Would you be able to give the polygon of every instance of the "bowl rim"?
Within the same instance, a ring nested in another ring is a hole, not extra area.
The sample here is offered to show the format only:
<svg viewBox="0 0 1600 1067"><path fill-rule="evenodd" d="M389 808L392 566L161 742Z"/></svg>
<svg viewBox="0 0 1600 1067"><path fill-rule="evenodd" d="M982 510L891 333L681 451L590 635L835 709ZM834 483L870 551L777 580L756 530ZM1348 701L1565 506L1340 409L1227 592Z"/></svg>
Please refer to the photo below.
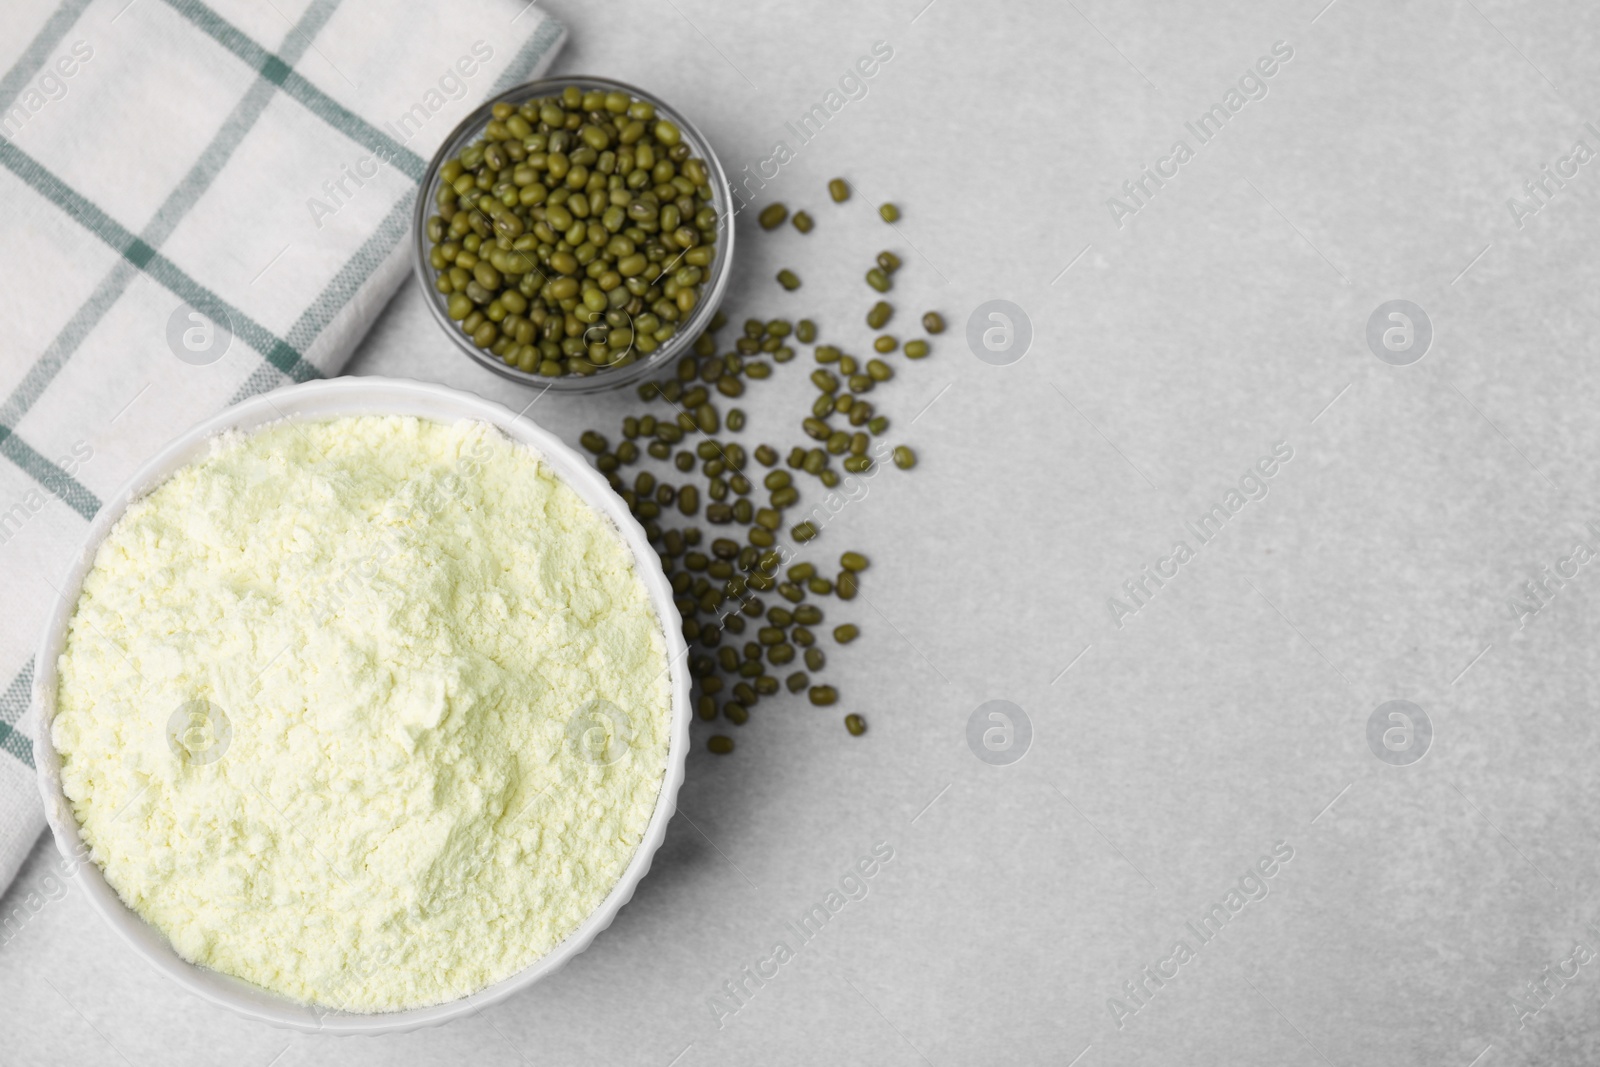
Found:
<svg viewBox="0 0 1600 1067"><path fill-rule="evenodd" d="M631 898L664 840L685 775L691 714L686 642L678 628L669 624L678 616L664 571L643 530L622 501L582 455L520 413L477 395L434 383L364 375L308 382L257 395L202 421L168 443L132 474L96 515L64 577L39 643L33 689L36 777L49 827L66 869L77 876L94 910L145 960L185 990L249 1019L304 1032L377 1035L439 1025L499 1002L556 971L587 948ZM388 1012L330 1011L290 999L238 978L182 959L161 932L123 903L98 866L85 858L79 826L60 783L60 760L51 733L59 653L85 577L105 536L132 504L209 450L212 438L229 429L252 432L278 421L315 421L360 414L414 415L446 423L470 418L493 425L519 445L532 449L558 477L610 521L632 553L665 638L671 714L668 753L653 813L633 857L601 903L554 948L518 972L463 997L435 1005Z"/></svg>
<svg viewBox="0 0 1600 1067"><path fill-rule="evenodd" d="M520 384L578 395L610 391L652 376L687 351L712 320L730 282L736 235L732 197L726 173L709 139L690 119L654 94L627 83L600 76L570 74L520 84L485 101L452 129L431 158L418 185L412 220L413 273L434 321L449 335L456 348L480 366ZM435 287L426 232L443 164L482 132L496 104L553 95L571 86L624 92L653 105L662 116L673 122L707 165L721 245L698 303L676 333L655 352L620 370L602 370L588 376L544 377L506 365L503 360L471 343L449 318L441 295Z"/></svg>

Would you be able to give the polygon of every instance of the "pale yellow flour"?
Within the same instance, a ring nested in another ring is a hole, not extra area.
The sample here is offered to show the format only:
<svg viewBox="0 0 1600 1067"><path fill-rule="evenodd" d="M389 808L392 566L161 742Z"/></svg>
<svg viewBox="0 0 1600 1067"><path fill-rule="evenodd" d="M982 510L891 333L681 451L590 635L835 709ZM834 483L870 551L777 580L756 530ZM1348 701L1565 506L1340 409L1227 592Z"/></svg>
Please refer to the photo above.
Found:
<svg viewBox="0 0 1600 1067"><path fill-rule="evenodd" d="M552 949L601 903L632 857L655 807L668 752L670 697L664 634L618 532L533 455L482 423L365 417L271 426L249 436L231 435L128 510L99 550L68 628L52 728L65 786L93 857L127 905L166 934L184 957L302 1001L351 1010L390 1010L448 1001L512 974Z"/></svg>

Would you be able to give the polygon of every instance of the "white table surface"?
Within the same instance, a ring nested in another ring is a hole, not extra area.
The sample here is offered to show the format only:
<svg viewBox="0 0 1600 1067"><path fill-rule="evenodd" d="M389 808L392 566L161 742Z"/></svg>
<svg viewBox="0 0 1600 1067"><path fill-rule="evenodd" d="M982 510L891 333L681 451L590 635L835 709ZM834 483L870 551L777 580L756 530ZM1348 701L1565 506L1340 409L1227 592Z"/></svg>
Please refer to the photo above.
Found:
<svg viewBox="0 0 1600 1067"><path fill-rule="evenodd" d="M232 1017L176 990L121 946L73 888L0 952L0 1063L43 1064L920 1064L1583 1064L1600 1058L1600 960L1520 1024L1511 1000L1583 945L1600 951L1596 693L1599 565L1584 567L1521 626L1507 601L1570 553L1597 508L1596 162L1518 228L1506 200L1582 141L1600 151L1600 70L1592 5L1478 0L1234 2L932 2L713 5L705 0L592 4L551 0L574 33L556 70L603 73L654 89L701 123L732 170L754 162L879 39L895 56L766 190L819 219L813 235L765 234L741 217L739 274L724 305L736 316L814 313L826 337L866 348L864 270L880 246L901 252L896 328L937 307L953 328L874 396L922 460L911 475L889 469L824 532L817 554L858 547L874 559L861 600L827 610L862 623L863 638L830 657L843 704L824 712L796 699L763 701L727 759L708 755L699 723L679 816L638 895L588 952L555 978L463 1023L383 1040L290 1035ZM350 370L439 380L522 408L533 396L457 358L409 287L396 298ZM1277 40L1294 58L1120 230L1106 200L1155 160ZM1157 560L1278 441L1294 458L1134 616L1114 626L1105 601ZM1024 308L1035 338L1020 363L990 367L967 350L962 329L974 307L998 297ZM1024 760L1001 768L977 760L964 739L969 713L992 698L1025 708L1036 735ZM1436 332L1426 357L1408 367L1380 363L1364 340L1368 315L1396 297L1421 305ZM1368 749L1367 720L1380 703L1400 697L1424 708L1436 733L1420 763L1390 767ZM750 439L789 445L810 392L797 363L750 399ZM803 947L787 926L881 841L895 857ZM1187 932L1278 841L1294 854L1209 944ZM530 414L568 438L642 407L628 396L539 402ZM1106 1003L1183 937L1197 953L1118 1030ZM707 1002L778 940L798 951L739 1013L718 1023ZM39 888L54 852L43 840L0 908ZM838 208L823 193L835 173L857 182L858 198ZM872 729L856 740L839 725L844 710L863 710ZM904 205L897 233L871 213L885 197ZM796 295L771 280L786 265L806 280Z"/></svg>

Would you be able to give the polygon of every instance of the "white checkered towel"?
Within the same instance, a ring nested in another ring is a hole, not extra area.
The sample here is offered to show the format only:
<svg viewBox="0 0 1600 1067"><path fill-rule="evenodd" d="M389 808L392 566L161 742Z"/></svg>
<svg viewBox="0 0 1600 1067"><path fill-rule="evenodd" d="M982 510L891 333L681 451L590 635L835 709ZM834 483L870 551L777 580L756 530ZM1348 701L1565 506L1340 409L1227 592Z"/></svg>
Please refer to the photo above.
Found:
<svg viewBox="0 0 1600 1067"><path fill-rule="evenodd" d="M544 73L566 36L560 24L519 0L455 0L440 4L377 0L8 0L0 8L0 452L0 889L8 885L44 825L34 778L29 708L36 646L55 587L102 500L167 440L205 416L254 392L336 373L409 270L408 232L416 188L429 156L457 122L486 97Z"/></svg>

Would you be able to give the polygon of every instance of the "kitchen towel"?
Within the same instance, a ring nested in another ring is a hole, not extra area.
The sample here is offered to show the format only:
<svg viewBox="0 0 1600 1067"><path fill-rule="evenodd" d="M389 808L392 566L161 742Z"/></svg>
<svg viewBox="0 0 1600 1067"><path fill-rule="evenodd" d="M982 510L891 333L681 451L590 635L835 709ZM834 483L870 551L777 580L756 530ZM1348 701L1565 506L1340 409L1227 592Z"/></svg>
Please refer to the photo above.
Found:
<svg viewBox="0 0 1600 1067"><path fill-rule="evenodd" d="M503 0L419 4L398 0L8 0L0 17L0 411L0 833L0 892L8 885L45 824L34 779L33 656L60 578L101 502L168 439L220 408L283 384L336 374L410 269L409 229L416 190L429 157L453 127L486 98L546 71L565 39L564 28L532 4Z"/></svg>

